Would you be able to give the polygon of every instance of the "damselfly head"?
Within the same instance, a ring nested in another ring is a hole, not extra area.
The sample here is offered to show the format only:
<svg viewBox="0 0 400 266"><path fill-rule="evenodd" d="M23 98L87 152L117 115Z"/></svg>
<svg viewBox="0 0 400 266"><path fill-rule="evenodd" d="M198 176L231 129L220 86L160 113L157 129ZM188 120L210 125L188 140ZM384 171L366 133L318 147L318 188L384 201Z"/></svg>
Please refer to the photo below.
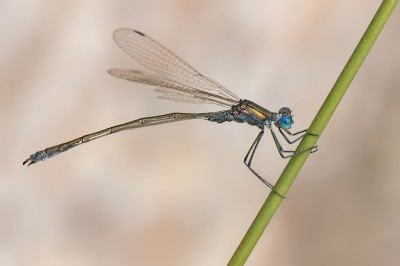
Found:
<svg viewBox="0 0 400 266"><path fill-rule="evenodd" d="M294 122L292 118L291 111L288 107L283 107L279 110L279 114L283 115L279 121L279 126L284 129L290 129Z"/></svg>

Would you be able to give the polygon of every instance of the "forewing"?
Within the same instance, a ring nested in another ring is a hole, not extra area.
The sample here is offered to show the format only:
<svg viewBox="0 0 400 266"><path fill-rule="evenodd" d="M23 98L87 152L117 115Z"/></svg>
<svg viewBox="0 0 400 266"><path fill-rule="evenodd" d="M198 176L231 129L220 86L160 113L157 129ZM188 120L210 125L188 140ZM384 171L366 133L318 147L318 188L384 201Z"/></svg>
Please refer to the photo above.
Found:
<svg viewBox="0 0 400 266"><path fill-rule="evenodd" d="M210 94L218 95L227 99L233 104L235 104L241 99L225 88L214 81L203 75L174 53L156 41L140 32L130 29L119 29L114 32L113 37L117 45L124 51L140 63L145 66L172 81L175 81L194 89Z"/></svg>

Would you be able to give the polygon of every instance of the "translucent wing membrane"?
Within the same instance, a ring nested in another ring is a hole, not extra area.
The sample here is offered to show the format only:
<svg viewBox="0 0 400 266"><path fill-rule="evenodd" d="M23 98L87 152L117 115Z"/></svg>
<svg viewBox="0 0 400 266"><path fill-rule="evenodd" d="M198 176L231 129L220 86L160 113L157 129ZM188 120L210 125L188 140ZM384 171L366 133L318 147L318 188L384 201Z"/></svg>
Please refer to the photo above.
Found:
<svg viewBox="0 0 400 266"><path fill-rule="evenodd" d="M240 98L235 95L223 86L203 75L171 51L156 41L140 32L130 29L119 29L114 32L113 37L117 45L124 51L140 63L162 76L155 75L132 70L112 69L108 72L117 77L126 79L137 82L156 86L166 88L166 90L162 90L161 98L194 103L213 103L225 106L230 106L239 102Z"/></svg>
<svg viewBox="0 0 400 266"><path fill-rule="evenodd" d="M171 80L162 76L156 75L151 73L147 73L136 70L118 69L110 69L109 72L113 76L135 82L160 87L155 90L161 94L159 98L189 103L211 103L226 107L230 107L234 104L237 102L229 98L215 94L196 89L189 86L176 81Z"/></svg>

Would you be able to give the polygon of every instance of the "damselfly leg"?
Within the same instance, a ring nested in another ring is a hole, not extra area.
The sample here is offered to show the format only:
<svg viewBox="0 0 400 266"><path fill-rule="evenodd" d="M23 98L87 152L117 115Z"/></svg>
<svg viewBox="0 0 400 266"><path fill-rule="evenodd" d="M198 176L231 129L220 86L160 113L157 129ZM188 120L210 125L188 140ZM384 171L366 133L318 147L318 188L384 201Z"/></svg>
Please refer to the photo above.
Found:
<svg viewBox="0 0 400 266"><path fill-rule="evenodd" d="M264 134L264 129L258 135L251 146L244 159L244 163L254 175L255 175L266 185L272 190L280 196L286 199L286 197L282 195L274 189L274 186L265 179L251 167L251 164L258 146ZM305 152L310 151L310 153L317 151L317 146L311 147L303 151L297 152L290 150L285 150L283 149L272 128L270 130L277 148L282 158L289 158ZM307 133L307 130L303 130L295 133L292 133L286 130L285 130L289 135L294 136L303 133L301 136L292 141L283 133L280 127L278 127L279 130L289 144L292 144L303 138L308 135L319 136L315 134ZM283 153L291 153L293 154L286 155Z"/></svg>
<svg viewBox="0 0 400 266"><path fill-rule="evenodd" d="M254 170L251 166L252 161L256 150L264 133L264 130L260 131L260 132L251 146L244 159L244 163L254 175L267 186L273 191L281 197L286 199L286 197L282 195L282 194L275 190L274 186L270 183ZM250 154L250 158L249 156Z"/></svg>
<svg viewBox="0 0 400 266"><path fill-rule="evenodd" d="M301 151L297 152L293 150L284 150L281 145L275 133L271 127L270 130L270 131L275 143L279 153L282 158L288 158L310 151L310 153L316 152L317 150L317 146L314 146ZM300 139L308 135L307 133L302 136L301 135ZM292 153L288 155L283 154L286 153ZM297 138L296 142L298 140Z"/></svg>
<svg viewBox="0 0 400 266"><path fill-rule="evenodd" d="M307 132L309 130L307 129L303 130L293 133L288 130L285 130L280 127L278 127L278 131L279 130L281 134L289 144L292 144L305 137L306 136L310 135L311 136L318 136L318 134L315 134ZM288 135L293 136L300 135L298 134L304 133L304 134L300 136L293 140L290 140L284 133L285 131ZM316 146L315 147L316 149Z"/></svg>

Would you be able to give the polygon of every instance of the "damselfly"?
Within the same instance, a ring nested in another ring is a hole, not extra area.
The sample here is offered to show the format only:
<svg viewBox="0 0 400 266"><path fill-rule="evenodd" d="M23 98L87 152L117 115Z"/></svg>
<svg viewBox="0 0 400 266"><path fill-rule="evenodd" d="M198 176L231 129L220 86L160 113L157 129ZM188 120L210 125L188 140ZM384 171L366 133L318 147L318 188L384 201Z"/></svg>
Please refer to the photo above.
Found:
<svg viewBox="0 0 400 266"><path fill-rule="evenodd" d="M261 130L244 158L244 163L263 183L276 192L271 184L252 168L251 164L258 145L264 133L264 128L269 129L281 157L286 158L306 152L313 152L317 151L317 145L299 152L283 149L273 129L274 125L290 145L308 135L314 135L304 130L294 133L289 131L294 122L289 108L283 107L277 112L272 112L248 100L243 100L218 83L203 75L171 51L153 39L138 31L130 29L119 29L114 32L113 37L116 43L121 49L140 63L156 73L156 74L126 69L109 69L109 73L116 77L144 84L156 86L156 91L161 93L160 98L189 103L209 103L219 105L230 109L216 112L198 113L173 113L162 115L142 118L108 128L94 133L88 134L70 141L38 151L22 163L30 165L48 159L77 146L95 139L128 129L192 119L201 119L219 123L234 121L240 123L245 123L257 127ZM294 140L290 140L288 136L298 136Z"/></svg>

